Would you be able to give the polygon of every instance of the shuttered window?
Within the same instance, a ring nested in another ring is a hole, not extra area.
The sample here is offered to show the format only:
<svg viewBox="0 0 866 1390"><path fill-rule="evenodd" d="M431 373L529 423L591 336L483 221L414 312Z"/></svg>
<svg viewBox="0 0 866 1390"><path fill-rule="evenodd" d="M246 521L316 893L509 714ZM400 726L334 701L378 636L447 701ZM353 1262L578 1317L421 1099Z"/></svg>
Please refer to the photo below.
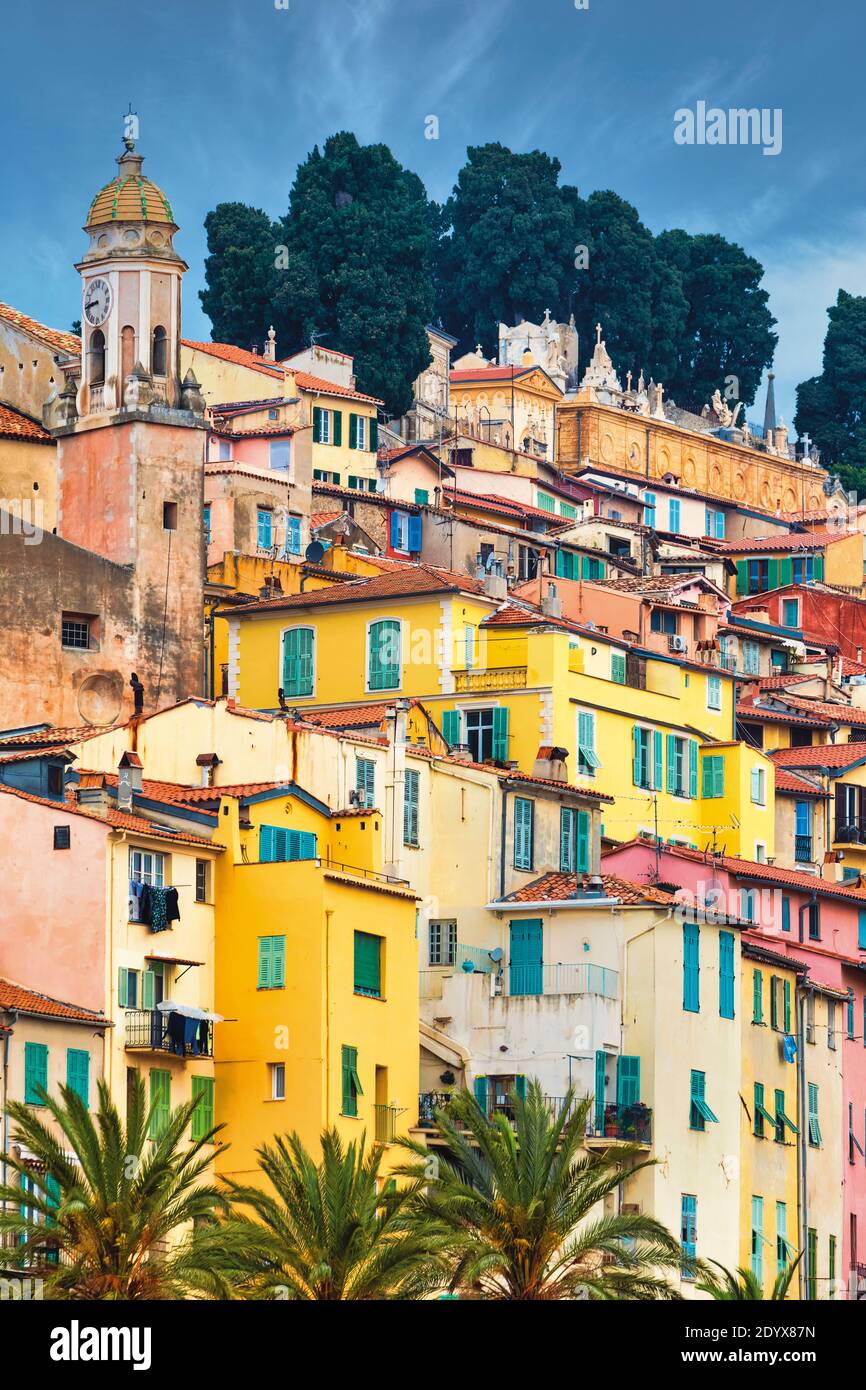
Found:
<svg viewBox="0 0 866 1390"><path fill-rule="evenodd" d="M89 1107L89 1079L90 1055L86 1050L69 1048L67 1052L67 1072L66 1085L79 1096L86 1107Z"/></svg>
<svg viewBox="0 0 866 1390"><path fill-rule="evenodd" d="M681 1201L681 1242L683 1253L687 1260L696 1260L697 1218L697 1197L692 1194L682 1194ZM683 1269L683 1279L694 1280L696 1272L694 1266L686 1264Z"/></svg>
<svg viewBox="0 0 866 1390"><path fill-rule="evenodd" d="M283 633L283 659L282 682L284 694L288 697L308 697L314 693L314 629L307 627L297 627Z"/></svg>
<svg viewBox="0 0 866 1390"><path fill-rule="evenodd" d="M193 1114L191 1126L191 1136L193 1140L203 1139L214 1126L214 1081L212 1077L193 1076L191 1084L191 1095L193 1100L200 1100Z"/></svg>
<svg viewBox="0 0 866 1390"><path fill-rule="evenodd" d="M514 803L514 868L531 870L533 866L534 812L534 801L516 796Z"/></svg>
<svg viewBox="0 0 866 1390"><path fill-rule="evenodd" d="M420 775L416 770L406 770L404 774L404 811L403 834L404 844L415 847L419 846L419 797Z"/></svg>
<svg viewBox="0 0 866 1390"><path fill-rule="evenodd" d="M154 1140L159 1139L169 1124L171 1111L170 1090L171 1078L169 1070L150 1069L150 1110L149 1137Z"/></svg>
<svg viewBox="0 0 866 1390"><path fill-rule="evenodd" d="M368 639L368 689L373 690L389 690L399 688L401 677L401 622L395 619L383 619L370 624Z"/></svg>
<svg viewBox="0 0 866 1390"><path fill-rule="evenodd" d="M457 710L443 712L442 719L442 730L443 736L449 747L453 747L461 742L461 713Z"/></svg>
<svg viewBox="0 0 866 1390"><path fill-rule="evenodd" d="M808 1118L807 1122L808 1142L812 1147L821 1147L822 1141L819 1118L819 1091L816 1083L808 1083Z"/></svg>
<svg viewBox="0 0 866 1390"><path fill-rule="evenodd" d="M614 683L625 684L626 678L626 659L624 653L613 651L611 653L611 678Z"/></svg>
<svg viewBox="0 0 866 1390"><path fill-rule="evenodd" d="M703 758L702 765L702 798L719 798L724 796L724 757L720 755L708 755Z"/></svg>
<svg viewBox="0 0 866 1390"><path fill-rule="evenodd" d="M507 707L497 707L493 709L492 752L493 759L497 761L507 761L509 756L509 712Z"/></svg>
<svg viewBox="0 0 866 1390"><path fill-rule="evenodd" d="M258 937L257 989L283 988L285 984L285 935Z"/></svg>
<svg viewBox="0 0 866 1390"><path fill-rule="evenodd" d="M685 1011L696 1012L700 1011L699 992L699 926L693 923L685 923L683 928L683 1007Z"/></svg>
<svg viewBox="0 0 866 1390"><path fill-rule="evenodd" d="M732 933L726 932L719 932L719 973L720 985L719 1008L720 1016L724 1018L733 1019L735 1015L734 996L734 937Z"/></svg>
<svg viewBox="0 0 866 1390"><path fill-rule="evenodd" d="M381 998L381 952L382 938L365 932L354 931L354 993Z"/></svg>
<svg viewBox="0 0 866 1390"><path fill-rule="evenodd" d="M317 838L316 833L266 825L260 825L259 830L259 858L261 863L303 861L317 858Z"/></svg>
<svg viewBox="0 0 866 1390"><path fill-rule="evenodd" d="M764 1022L763 1013L763 978L761 970L755 969L753 972L753 1017L752 1022L756 1024L761 1024Z"/></svg>
<svg viewBox="0 0 866 1390"><path fill-rule="evenodd" d="M769 1125L771 1132L774 1128L776 1121L767 1109L765 1105L764 1084L755 1081L754 1086L754 1105L753 1132L758 1137L766 1137L765 1125Z"/></svg>
<svg viewBox="0 0 866 1390"><path fill-rule="evenodd" d="M357 1102L358 1096L363 1094L358 1073L358 1051L356 1047L343 1045L341 1051L342 1096L341 1105L342 1114L352 1117L356 1117L358 1112Z"/></svg>
<svg viewBox="0 0 866 1390"><path fill-rule="evenodd" d="M24 1099L26 1104L37 1105L45 1105L44 1101L39 1090L47 1090L48 1074L48 1047L44 1044L26 1041L24 1050L25 1072L25 1084Z"/></svg>
<svg viewBox="0 0 866 1390"><path fill-rule="evenodd" d="M705 1095L706 1087L706 1072L692 1070L690 1084L690 1128L699 1131L704 1131L708 1122L718 1123L718 1119L707 1103Z"/></svg>
<svg viewBox="0 0 866 1390"><path fill-rule="evenodd" d="M363 805L368 808L375 806L375 762L370 759L358 757L356 761L356 790L364 796Z"/></svg>

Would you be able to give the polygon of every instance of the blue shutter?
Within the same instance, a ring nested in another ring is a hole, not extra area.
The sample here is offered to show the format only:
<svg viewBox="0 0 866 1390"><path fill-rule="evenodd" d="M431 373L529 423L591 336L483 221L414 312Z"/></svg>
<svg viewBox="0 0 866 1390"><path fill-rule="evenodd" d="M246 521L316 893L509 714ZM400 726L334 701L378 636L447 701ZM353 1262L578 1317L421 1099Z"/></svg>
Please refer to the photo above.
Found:
<svg viewBox="0 0 866 1390"><path fill-rule="evenodd" d="M594 1125L596 1134L604 1134L604 1118L606 1071L606 1053L602 1051L596 1051L595 1060L595 1120Z"/></svg>
<svg viewBox="0 0 866 1390"><path fill-rule="evenodd" d="M720 989L719 1008L721 1017L733 1019L735 1015L734 994L734 937L732 933L726 932L719 932L719 953Z"/></svg>
<svg viewBox="0 0 866 1390"><path fill-rule="evenodd" d="M422 519L420 515L410 515L408 528L409 534L409 551L414 553L422 551Z"/></svg>
<svg viewBox="0 0 866 1390"><path fill-rule="evenodd" d="M790 932L791 928L790 913L790 899L787 895L783 895L782 900L782 932ZM864 915L861 909L861 924Z"/></svg>
<svg viewBox="0 0 866 1390"><path fill-rule="evenodd" d="M271 826L260 825L260 841L259 856L260 862L276 862L275 828Z"/></svg>
<svg viewBox="0 0 866 1390"><path fill-rule="evenodd" d="M699 1012L699 927L695 924L686 923L683 927L684 973L683 1007L686 1011Z"/></svg>
<svg viewBox="0 0 866 1390"><path fill-rule="evenodd" d="M400 549L400 515L396 512L392 512L390 520L390 542L392 549Z"/></svg>
<svg viewBox="0 0 866 1390"><path fill-rule="evenodd" d="M461 713L457 710L443 712L442 721L442 732L445 740L451 748L461 742Z"/></svg>
<svg viewBox="0 0 866 1390"><path fill-rule="evenodd" d="M509 712L507 707L496 707L493 711L492 751L494 760L508 761L508 734Z"/></svg>
<svg viewBox="0 0 866 1390"><path fill-rule="evenodd" d="M578 872L589 872L590 830L590 814L585 811L577 811L577 846L576 867Z"/></svg>

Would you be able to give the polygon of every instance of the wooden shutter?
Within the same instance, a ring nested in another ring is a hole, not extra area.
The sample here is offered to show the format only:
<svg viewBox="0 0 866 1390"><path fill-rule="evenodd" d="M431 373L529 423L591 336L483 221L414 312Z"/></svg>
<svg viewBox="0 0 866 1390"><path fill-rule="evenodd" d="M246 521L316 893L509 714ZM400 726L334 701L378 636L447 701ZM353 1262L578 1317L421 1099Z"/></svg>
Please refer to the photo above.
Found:
<svg viewBox="0 0 866 1390"><path fill-rule="evenodd" d="M147 1010L153 1010L155 1006L155 976L153 970L147 969L142 972L142 979L141 1008Z"/></svg>
<svg viewBox="0 0 866 1390"><path fill-rule="evenodd" d="M417 845L419 841L419 784L420 778L418 772L407 770L404 774L404 843L408 845Z"/></svg>
<svg viewBox="0 0 866 1390"><path fill-rule="evenodd" d="M354 931L354 991L377 997L381 996L381 938L364 932Z"/></svg>
<svg viewBox="0 0 866 1390"><path fill-rule="evenodd" d="M666 739L666 788L669 793L674 793L676 790L676 759L677 743L676 736L672 734L667 734Z"/></svg>
<svg viewBox="0 0 866 1390"><path fill-rule="evenodd" d="M604 1128L604 1115L606 1072L606 1052L597 1049L595 1056L595 1114L594 1121L596 1134L603 1134Z"/></svg>
<svg viewBox="0 0 866 1390"><path fill-rule="evenodd" d="M780 586L784 587L792 583L792 557L785 557L780 560L779 565L779 574Z"/></svg>
<svg viewBox="0 0 866 1390"><path fill-rule="evenodd" d="M653 749L654 753L653 766L653 785L655 789L660 790L663 785L663 741L661 732L657 730L653 730Z"/></svg>
<svg viewBox="0 0 866 1390"><path fill-rule="evenodd" d="M118 973L118 1007L124 1008L128 1007L129 991L129 972L127 968L120 967Z"/></svg>
<svg viewBox="0 0 866 1390"><path fill-rule="evenodd" d="M633 782L635 786L641 786L641 737L642 731L639 726L633 726L632 733L633 759Z"/></svg>
<svg viewBox="0 0 866 1390"><path fill-rule="evenodd" d="M761 970L755 969L753 972L753 1023L763 1023L763 978Z"/></svg>
<svg viewBox="0 0 866 1390"><path fill-rule="evenodd" d="M479 1076L474 1079L473 1085L474 1095L477 1103L484 1114L488 1115L488 1078L485 1076Z"/></svg>
<svg viewBox="0 0 866 1390"><path fill-rule="evenodd" d="M44 1101L38 1093L40 1087L47 1090L48 1070L48 1047L44 1044L32 1042L25 1042L25 1103L29 1104L44 1105Z"/></svg>
<svg viewBox="0 0 866 1390"><path fill-rule="evenodd" d="M87 1107L89 1100L89 1075L90 1055L86 1050L69 1048L67 1052L67 1074L66 1085L77 1094Z"/></svg>
<svg viewBox="0 0 866 1390"><path fill-rule="evenodd" d="M333 443L336 446L340 446L342 442L342 411L335 409L331 413L332 417Z"/></svg>
<svg viewBox="0 0 866 1390"><path fill-rule="evenodd" d="M503 761L508 761L508 735L509 711L507 707L496 707L493 711L493 731L492 750L494 760Z"/></svg>
<svg viewBox="0 0 866 1390"><path fill-rule="evenodd" d="M257 988L270 988L272 983L271 957L273 937L258 937L258 959Z"/></svg>
<svg viewBox="0 0 866 1390"><path fill-rule="evenodd" d="M150 1075L150 1124L149 1133L151 1139L157 1139L161 1136L168 1124L170 1116L170 1072L151 1068Z"/></svg>
<svg viewBox="0 0 866 1390"><path fill-rule="evenodd" d="M749 591L748 574L748 560L741 560L736 562L737 577L736 584L736 592L738 596L746 595Z"/></svg>
<svg viewBox="0 0 866 1390"><path fill-rule="evenodd" d="M422 519L420 515L411 514L408 519L408 531L409 535L408 548L411 553L417 553L421 551L422 547Z"/></svg>
<svg viewBox="0 0 866 1390"><path fill-rule="evenodd" d="M689 740L688 748L689 752L688 789L688 796L693 799L697 798L698 792L698 743L694 740Z"/></svg>
<svg viewBox="0 0 866 1390"><path fill-rule="evenodd" d="M442 721L442 730L445 741L452 747L461 742L461 713L457 709L443 712Z"/></svg>
<svg viewBox="0 0 866 1390"><path fill-rule="evenodd" d="M349 425L348 446L351 451L357 448L358 421L358 417L355 413L349 412Z"/></svg>
<svg viewBox="0 0 866 1390"><path fill-rule="evenodd" d="M322 439L322 409L317 406L313 406L313 443L320 443Z"/></svg>
<svg viewBox="0 0 866 1390"><path fill-rule="evenodd" d="M779 977L771 974L770 981L771 1024L772 1029L778 1029L778 989Z"/></svg>
<svg viewBox="0 0 866 1390"><path fill-rule="evenodd" d="M376 417L369 419L369 450L376 453L378 449L378 421Z"/></svg>
<svg viewBox="0 0 866 1390"><path fill-rule="evenodd" d="M732 933L726 932L719 932L719 941L720 998L719 1003L720 1017L733 1019L735 1015L734 982L734 937Z"/></svg>
<svg viewBox="0 0 866 1390"><path fill-rule="evenodd" d="M627 1106L637 1104L640 1098L640 1056L620 1055L617 1059L617 1106Z"/></svg>
<svg viewBox="0 0 866 1390"><path fill-rule="evenodd" d="M342 1112L349 1116L357 1116L357 1095L363 1093L358 1077L357 1066L357 1048L345 1045L342 1048Z"/></svg>
<svg viewBox="0 0 866 1390"><path fill-rule="evenodd" d="M699 927L691 922L683 925L684 971L684 1010L692 1012L699 1012Z"/></svg>
<svg viewBox="0 0 866 1390"><path fill-rule="evenodd" d="M191 1084L191 1095L193 1100L199 1099L199 1103L193 1115L191 1129L191 1136L193 1140L199 1140L204 1138L214 1126L214 1081L212 1077L193 1076Z"/></svg>
<svg viewBox="0 0 866 1390"><path fill-rule="evenodd" d="M572 808L562 807L560 813L560 871L566 873L572 872L575 867L574 830L574 822L575 812Z"/></svg>
<svg viewBox="0 0 866 1390"><path fill-rule="evenodd" d="M578 872L588 872L590 866L589 862L590 854L590 816L588 811L577 811L577 843L576 866Z"/></svg>

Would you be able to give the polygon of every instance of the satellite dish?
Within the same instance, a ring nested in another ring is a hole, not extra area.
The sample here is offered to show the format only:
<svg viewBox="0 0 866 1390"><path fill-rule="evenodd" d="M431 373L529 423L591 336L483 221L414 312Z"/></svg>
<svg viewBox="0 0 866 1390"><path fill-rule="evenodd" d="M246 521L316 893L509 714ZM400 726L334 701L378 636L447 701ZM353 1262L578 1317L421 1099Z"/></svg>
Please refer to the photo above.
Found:
<svg viewBox="0 0 866 1390"><path fill-rule="evenodd" d="M497 947L488 952L490 958L495 964L501 962L504 956L504 952L502 948Z"/></svg>
<svg viewBox="0 0 866 1390"><path fill-rule="evenodd" d="M318 563L323 559L325 552L325 548L321 542L315 540L309 543L305 551L305 559L312 563Z"/></svg>
<svg viewBox="0 0 866 1390"><path fill-rule="evenodd" d="M473 973L475 968L472 959L465 959L462 963L461 969L465 973Z"/></svg>

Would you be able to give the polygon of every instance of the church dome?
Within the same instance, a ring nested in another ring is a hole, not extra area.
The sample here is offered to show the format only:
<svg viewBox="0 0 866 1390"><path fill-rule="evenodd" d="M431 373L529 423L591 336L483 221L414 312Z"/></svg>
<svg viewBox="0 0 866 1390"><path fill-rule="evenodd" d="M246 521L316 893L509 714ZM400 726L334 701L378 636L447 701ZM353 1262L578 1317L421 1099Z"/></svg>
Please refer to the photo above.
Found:
<svg viewBox="0 0 866 1390"><path fill-rule="evenodd" d="M127 142L127 148L118 159L119 173L112 181L98 191L91 203L85 223L85 229L106 224L131 221L174 225L174 216L167 196L156 184L141 174L143 156L133 153L132 142Z"/></svg>

